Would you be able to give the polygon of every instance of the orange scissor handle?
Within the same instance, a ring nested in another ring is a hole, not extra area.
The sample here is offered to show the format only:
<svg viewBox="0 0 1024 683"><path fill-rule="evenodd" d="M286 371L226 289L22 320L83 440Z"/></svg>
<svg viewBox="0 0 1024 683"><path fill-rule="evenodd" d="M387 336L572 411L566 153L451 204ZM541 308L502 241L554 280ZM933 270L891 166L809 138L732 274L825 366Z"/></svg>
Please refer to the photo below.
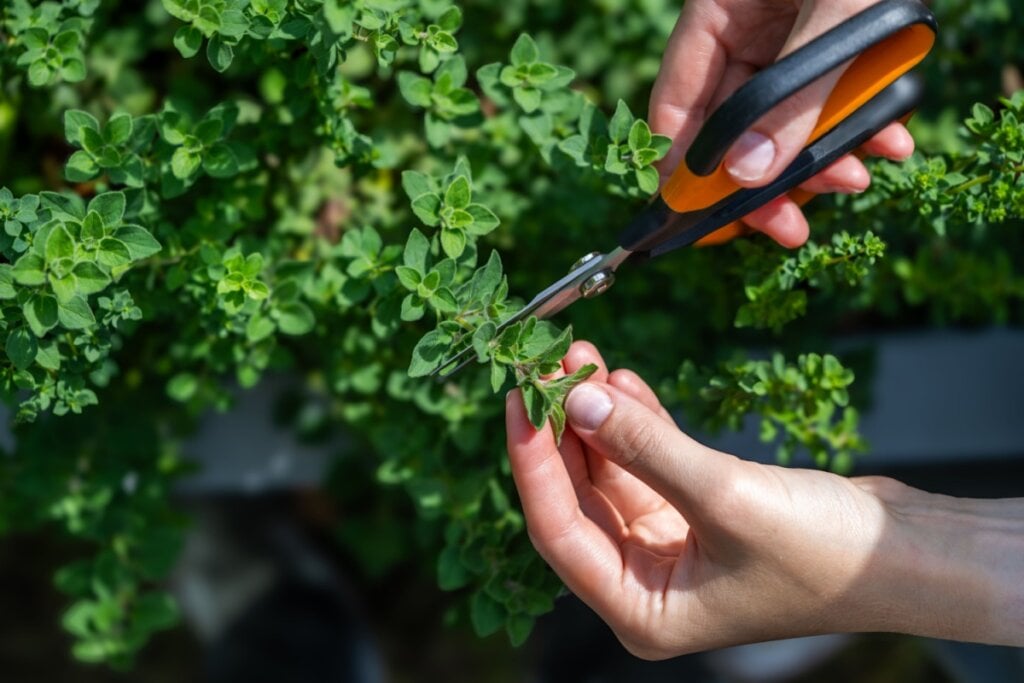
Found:
<svg viewBox="0 0 1024 683"><path fill-rule="evenodd" d="M831 70L853 59L833 89L808 140L809 145L831 131L922 60L934 45L936 25L933 15L917 0L884 0L855 16L762 71L724 102L703 125L685 158L661 190L661 198L674 212L683 213L704 210L741 190L729 177L721 162L729 148L740 134L778 103ZM743 233L746 228L737 220L706 236L700 243L719 243ZM807 201L812 195L796 191L798 204Z"/></svg>

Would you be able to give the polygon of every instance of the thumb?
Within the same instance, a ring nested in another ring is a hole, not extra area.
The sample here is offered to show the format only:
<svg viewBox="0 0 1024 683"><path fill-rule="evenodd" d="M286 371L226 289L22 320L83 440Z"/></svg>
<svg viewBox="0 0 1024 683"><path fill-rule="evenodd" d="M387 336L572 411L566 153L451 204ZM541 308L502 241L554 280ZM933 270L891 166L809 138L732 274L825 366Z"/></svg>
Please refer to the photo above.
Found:
<svg viewBox="0 0 1024 683"><path fill-rule="evenodd" d="M725 169L737 184L744 187L759 187L775 179L795 158L805 145L816 124L823 107L839 78L848 65L843 65L833 70L786 99L762 117L733 144L724 159ZM781 59L874 2L874 0L847 0L840 2L803 2L793 28L776 59Z"/></svg>
<svg viewBox="0 0 1024 683"><path fill-rule="evenodd" d="M611 385L595 382L585 382L573 389L565 403L567 418L577 436L592 450L631 473L652 488L683 514L691 525L696 525L712 507L717 496L731 482L740 462L737 458L706 447L695 441L642 403Z"/></svg>

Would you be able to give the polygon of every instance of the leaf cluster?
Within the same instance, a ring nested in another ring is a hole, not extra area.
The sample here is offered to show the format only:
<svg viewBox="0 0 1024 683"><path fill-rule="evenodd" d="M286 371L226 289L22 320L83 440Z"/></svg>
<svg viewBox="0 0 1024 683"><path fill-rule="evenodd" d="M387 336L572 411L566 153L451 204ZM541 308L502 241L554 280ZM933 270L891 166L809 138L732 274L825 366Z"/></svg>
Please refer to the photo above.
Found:
<svg viewBox="0 0 1024 683"><path fill-rule="evenodd" d="M789 464L795 453L804 448L817 466L845 473L852 466L853 456L866 450L867 446L857 432L858 413L849 403L849 390L855 375L833 355L800 354L794 362L787 362L783 355L777 353L769 360L748 360L742 358L723 363L712 371L700 370L692 363L686 362L680 370L676 391L693 417L708 427L738 429L745 415L752 413L760 415L760 438L765 443L777 442L776 455L781 464Z"/></svg>

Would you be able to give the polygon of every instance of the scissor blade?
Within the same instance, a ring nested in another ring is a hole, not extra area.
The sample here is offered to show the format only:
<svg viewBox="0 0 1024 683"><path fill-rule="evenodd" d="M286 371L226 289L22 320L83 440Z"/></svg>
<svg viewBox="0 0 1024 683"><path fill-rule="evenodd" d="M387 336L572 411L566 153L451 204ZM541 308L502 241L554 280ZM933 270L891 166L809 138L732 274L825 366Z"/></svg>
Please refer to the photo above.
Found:
<svg viewBox="0 0 1024 683"><path fill-rule="evenodd" d="M434 377L440 380L448 378L471 363L476 350L470 344L457 353L447 358L434 370L427 376ZM534 300L528 305L500 323L496 329L496 336L512 325L526 318L533 309ZM454 364L458 364L453 368L446 371L447 368L451 368Z"/></svg>
<svg viewBox="0 0 1024 683"><path fill-rule="evenodd" d="M512 325L532 315L542 320L553 317L583 296L582 289L583 285L596 274L605 271L614 272L632 253L621 248L617 248L607 254L600 254L576 267L567 274L540 292L524 307L497 326L498 335ZM475 349L470 345L446 359L429 375L441 379L446 379L468 365L472 360ZM454 365L453 370L444 371Z"/></svg>

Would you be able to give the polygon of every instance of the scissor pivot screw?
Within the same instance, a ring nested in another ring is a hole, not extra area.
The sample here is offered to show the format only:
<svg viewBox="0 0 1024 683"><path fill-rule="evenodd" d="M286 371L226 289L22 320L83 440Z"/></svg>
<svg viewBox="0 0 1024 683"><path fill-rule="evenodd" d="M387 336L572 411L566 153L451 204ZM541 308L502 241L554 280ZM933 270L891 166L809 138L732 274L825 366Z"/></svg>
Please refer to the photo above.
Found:
<svg viewBox="0 0 1024 683"><path fill-rule="evenodd" d="M600 295L609 289L614 282L615 278L614 273L610 270L605 269L596 273L585 281L580 287L580 293L585 298L591 298Z"/></svg>
<svg viewBox="0 0 1024 683"><path fill-rule="evenodd" d="M575 262L570 269L570 272L577 270L593 260L602 256L602 252L595 251L587 254L582 257Z"/></svg>

